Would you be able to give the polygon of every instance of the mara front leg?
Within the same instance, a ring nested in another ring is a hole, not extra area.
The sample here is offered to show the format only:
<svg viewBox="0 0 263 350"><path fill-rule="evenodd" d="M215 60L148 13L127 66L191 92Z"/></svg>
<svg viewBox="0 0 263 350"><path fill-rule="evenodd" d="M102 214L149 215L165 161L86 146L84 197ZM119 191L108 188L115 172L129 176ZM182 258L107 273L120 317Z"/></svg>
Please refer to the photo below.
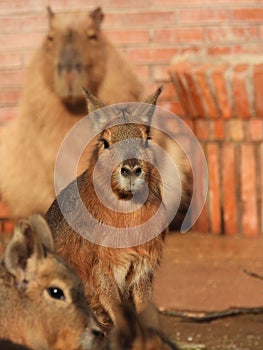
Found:
<svg viewBox="0 0 263 350"><path fill-rule="evenodd" d="M99 271L94 275L96 280L94 284L95 288L94 292L95 294L91 301L91 305L90 305L94 312L99 322L106 332L111 329L112 323L116 325L116 313L121 303L121 298L118 287L114 279L110 275L106 275Z"/></svg>
<svg viewBox="0 0 263 350"><path fill-rule="evenodd" d="M134 284L132 290L132 298L137 312L139 312L148 304L152 297L152 288L153 290L152 284L153 280L153 276L154 275L150 274L146 277L140 278L139 281Z"/></svg>

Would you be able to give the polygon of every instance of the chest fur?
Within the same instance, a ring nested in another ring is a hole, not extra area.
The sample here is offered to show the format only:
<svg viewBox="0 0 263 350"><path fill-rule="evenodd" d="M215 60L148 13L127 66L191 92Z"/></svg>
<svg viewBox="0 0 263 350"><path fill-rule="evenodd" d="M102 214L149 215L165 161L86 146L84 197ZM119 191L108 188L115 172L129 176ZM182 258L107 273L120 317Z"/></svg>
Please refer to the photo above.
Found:
<svg viewBox="0 0 263 350"><path fill-rule="evenodd" d="M149 257L136 255L132 257L126 256L125 262L121 264L115 264L113 267L113 272L114 278L118 287L121 292L130 288L134 285L138 284L147 279L150 274L153 274L158 264L156 261L152 261Z"/></svg>

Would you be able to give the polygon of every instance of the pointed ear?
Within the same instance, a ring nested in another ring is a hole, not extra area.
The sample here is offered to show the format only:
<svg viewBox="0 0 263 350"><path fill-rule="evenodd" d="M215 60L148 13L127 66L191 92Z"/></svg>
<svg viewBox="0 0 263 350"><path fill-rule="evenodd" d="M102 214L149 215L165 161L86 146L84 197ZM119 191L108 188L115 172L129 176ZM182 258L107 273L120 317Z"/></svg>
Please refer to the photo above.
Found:
<svg viewBox="0 0 263 350"><path fill-rule="evenodd" d="M47 6L47 11L49 23L49 27L51 28L52 27L51 23L52 25L52 21L55 16L55 14L52 10L50 6Z"/></svg>
<svg viewBox="0 0 263 350"><path fill-rule="evenodd" d="M104 19L104 15L101 8L99 7L96 8L96 9L90 12L90 16L93 20L96 27L98 28L100 27L103 20Z"/></svg>
<svg viewBox="0 0 263 350"><path fill-rule="evenodd" d="M116 314L116 326L112 333L110 337L110 342L113 346L113 344L118 344L118 348L121 346L126 349L133 348L133 345L136 341L136 344L140 344L140 341L143 342L143 336L144 338L143 330L137 316L135 312L130 305L120 305Z"/></svg>
<svg viewBox="0 0 263 350"><path fill-rule="evenodd" d="M86 99L87 108L89 113L93 113L97 109L105 107L105 104L100 100L93 95L86 89L83 86L83 92L84 96Z"/></svg>
<svg viewBox="0 0 263 350"><path fill-rule="evenodd" d="M4 262L6 267L9 272L19 280L22 281L27 267L28 258L29 259L32 257L36 250L36 238L34 233L31 228L28 220L20 220L15 227L14 234L6 249L4 256Z"/></svg>
<svg viewBox="0 0 263 350"><path fill-rule="evenodd" d="M164 88L161 85L154 93L146 97L142 104L137 108L133 114L134 114L135 118L139 119L148 125L148 131L149 131L151 123L152 118L154 113L156 104L159 96Z"/></svg>
<svg viewBox="0 0 263 350"><path fill-rule="evenodd" d="M98 132L101 132L104 128L105 124L110 120L110 116L106 115L102 108L107 106L103 103L103 102L93 95L87 90L83 87L83 92L86 99L87 107L89 114L95 128Z"/></svg>
<svg viewBox="0 0 263 350"><path fill-rule="evenodd" d="M35 215L28 220L22 220L18 221L15 227L14 234L6 249L4 256L4 262L7 269L16 279L18 286L22 286L24 288L25 281L28 280L27 272L29 259L33 260L33 265L37 266L38 261L45 257L46 252L43 244L46 243L50 246L49 237L52 239L50 231L44 223L44 219L39 215Z"/></svg>
<svg viewBox="0 0 263 350"><path fill-rule="evenodd" d="M38 214L33 214L29 219L30 226L37 236L38 241L45 247L50 251L54 251L54 244L52 234L48 225L46 221L42 216Z"/></svg>

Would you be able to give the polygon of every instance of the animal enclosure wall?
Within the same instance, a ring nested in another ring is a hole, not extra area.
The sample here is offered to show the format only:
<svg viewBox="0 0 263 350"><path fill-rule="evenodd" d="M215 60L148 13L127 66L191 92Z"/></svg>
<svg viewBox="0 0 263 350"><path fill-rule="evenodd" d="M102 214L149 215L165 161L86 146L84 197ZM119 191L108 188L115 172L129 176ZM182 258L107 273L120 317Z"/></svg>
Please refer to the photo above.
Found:
<svg viewBox="0 0 263 350"><path fill-rule="evenodd" d="M261 168L263 133L262 128L262 114L258 113L241 115L234 113L218 115L209 110L206 114L198 113L190 114L174 84L174 75L177 71L177 67L171 64L175 57L183 53L216 57L220 55L262 54L263 46L263 1L259 0L163 0L129 1L111 0L92 1L80 0L16 0L10 1L0 0L0 125L4 127L5 123L16 117L18 103L21 93L25 68L35 50L39 45L47 28L46 6L50 5L54 11L60 12L72 10L90 11L100 4L105 14L103 28L108 37L133 65L145 88L145 95L153 90L157 84L164 83L165 89L160 100L160 105L182 117L198 136L206 152L210 174L210 184L207 204L195 227L200 231L259 237L261 235L263 222L262 187L262 173ZM8 210L0 201L0 214L3 231L9 230L12 225L8 219ZM222 177L222 166L226 161L230 164L228 180ZM262 69L259 68L256 91L262 91ZM231 163L239 164L241 157L243 166L235 169L231 178ZM240 99L244 102L241 87L237 89ZM223 193L224 186L232 190ZM207 94L204 89L200 94ZM230 223L235 220L235 224Z"/></svg>

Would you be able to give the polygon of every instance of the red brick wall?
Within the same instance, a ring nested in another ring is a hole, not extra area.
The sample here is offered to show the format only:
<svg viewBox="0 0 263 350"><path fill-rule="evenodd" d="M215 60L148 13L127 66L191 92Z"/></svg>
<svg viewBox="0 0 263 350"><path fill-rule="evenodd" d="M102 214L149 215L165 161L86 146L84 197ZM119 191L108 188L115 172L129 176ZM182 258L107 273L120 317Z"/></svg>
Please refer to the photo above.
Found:
<svg viewBox="0 0 263 350"><path fill-rule="evenodd" d="M196 55L177 56L170 68L170 72L187 117L183 117L188 121L203 147L207 159L209 174L209 191L206 206L196 225L197 230L232 235L242 235L248 237L260 237L263 229L262 213L263 207L263 156L262 152L263 142L263 121L262 117L263 85L262 73L263 69L263 55L249 55L245 54L216 56L211 57Z"/></svg>
<svg viewBox="0 0 263 350"><path fill-rule="evenodd" d="M163 106L180 115L185 114L168 73L168 68L173 57L184 52L203 53L209 55L241 53L261 53L263 48L263 0L256 0L158 0L133 1L123 0L102 0L98 3L94 0L14 0L10 1L0 0L0 125L15 117L23 80L24 70L33 52L38 45L46 29L47 24L45 7L50 4L55 11L61 11L74 9L91 10L99 4L103 9L106 15L103 27L112 41L126 56L134 65L138 74L148 90L152 90L153 85L162 82L168 83L161 101ZM218 183L217 173L213 166L219 166L217 161L224 149L218 149L215 143L208 146L212 182ZM213 210L218 214L207 225L207 229L218 232L222 231L220 213L216 198L214 198ZM213 129L217 139L225 137L223 125L220 119L214 120ZM199 135L204 133L203 138L208 132L204 119L194 125ZM249 126L253 137L257 137L258 129L253 123ZM243 157L249 156L252 151L244 146L242 153ZM231 154L234 158L235 148L227 152L229 159L227 164L231 162ZM5 209L0 202L0 217L6 215ZM230 181L231 171L223 181ZM241 88L237 80L237 89Z"/></svg>

